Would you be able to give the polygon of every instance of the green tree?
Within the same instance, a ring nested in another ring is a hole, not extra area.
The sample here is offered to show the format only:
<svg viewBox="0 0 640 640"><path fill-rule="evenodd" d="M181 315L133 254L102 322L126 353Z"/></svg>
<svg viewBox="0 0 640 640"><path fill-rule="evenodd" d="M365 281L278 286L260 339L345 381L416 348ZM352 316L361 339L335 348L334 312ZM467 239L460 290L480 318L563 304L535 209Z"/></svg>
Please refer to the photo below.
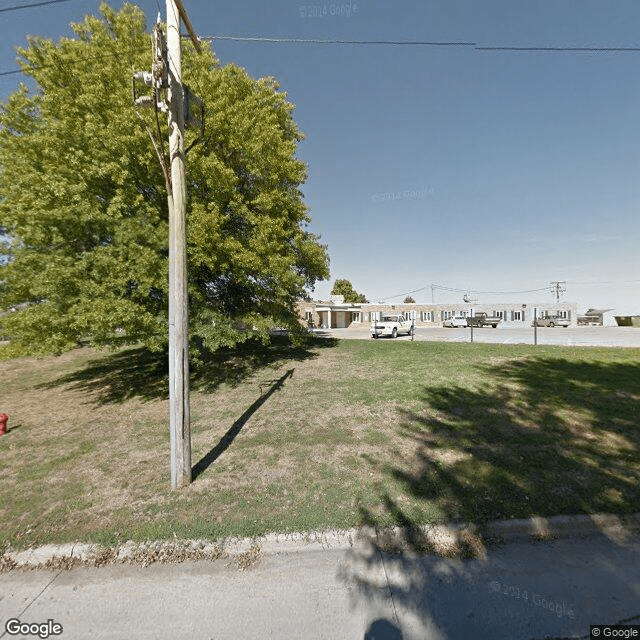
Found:
<svg viewBox="0 0 640 640"><path fill-rule="evenodd" d="M367 303L368 301L364 295L365 294L360 294L355 291L351 282L345 279L337 279L334 283L331 293L331 295L343 295L345 302L352 303Z"/></svg>
<svg viewBox="0 0 640 640"><path fill-rule="evenodd" d="M406 296L403 302L406 304L410 304L415 303L415 300L410 296Z"/></svg>
<svg viewBox="0 0 640 640"><path fill-rule="evenodd" d="M157 131L156 140L168 140L166 117L149 108L138 116L131 99L131 71L151 69L151 44L141 9L126 3L119 12L102 3L99 16L89 16L81 23L72 25L76 37L53 41L32 37L19 52L22 71L36 82L35 92L22 85L0 108L0 227L5 228L12 242L12 260L0 268L0 308L29 303L3 319L6 333L30 352L62 352L84 339L97 346L144 342L150 349L166 349L168 296L168 216L165 180L147 130ZM238 66L221 67L210 49L199 56L186 41L183 45L184 80L205 101L206 131L204 142L195 144L188 154L188 271L191 338L212 349L258 336L266 340L273 325L297 327L295 301L329 275L326 247L305 228L310 219L299 188L306 178L306 166L294 156L302 136L292 117L293 108L273 78L252 79ZM188 131L186 145L193 143L197 134Z"/></svg>

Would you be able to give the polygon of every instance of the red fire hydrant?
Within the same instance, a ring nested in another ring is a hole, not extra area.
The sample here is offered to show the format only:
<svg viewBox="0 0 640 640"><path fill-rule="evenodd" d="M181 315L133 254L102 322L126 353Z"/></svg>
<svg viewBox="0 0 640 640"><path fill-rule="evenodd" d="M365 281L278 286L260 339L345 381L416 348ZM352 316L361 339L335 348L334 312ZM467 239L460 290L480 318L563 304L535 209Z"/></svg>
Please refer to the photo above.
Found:
<svg viewBox="0 0 640 640"><path fill-rule="evenodd" d="M6 434L7 430L7 425L9 416L5 413L0 413L0 435Z"/></svg>

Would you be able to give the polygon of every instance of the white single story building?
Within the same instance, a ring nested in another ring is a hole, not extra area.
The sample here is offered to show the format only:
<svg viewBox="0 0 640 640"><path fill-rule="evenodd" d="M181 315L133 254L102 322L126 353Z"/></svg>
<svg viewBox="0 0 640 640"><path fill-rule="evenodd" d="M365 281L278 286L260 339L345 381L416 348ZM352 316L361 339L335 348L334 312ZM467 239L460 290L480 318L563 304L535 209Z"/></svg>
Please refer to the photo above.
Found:
<svg viewBox="0 0 640 640"><path fill-rule="evenodd" d="M330 301L299 301L298 306L300 319L303 324L320 328L347 328L353 325L360 326L379 319L384 315L402 315L408 319L413 319L416 326L441 326L445 320L454 316L468 317L482 312L502 318L502 324L509 326L530 326L534 318L546 315L558 315L568 319L573 327L577 324L577 303L518 302L506 303L413 303L409 304L357 303L353 304L345 303L343 296L332 296Z"/></svg>

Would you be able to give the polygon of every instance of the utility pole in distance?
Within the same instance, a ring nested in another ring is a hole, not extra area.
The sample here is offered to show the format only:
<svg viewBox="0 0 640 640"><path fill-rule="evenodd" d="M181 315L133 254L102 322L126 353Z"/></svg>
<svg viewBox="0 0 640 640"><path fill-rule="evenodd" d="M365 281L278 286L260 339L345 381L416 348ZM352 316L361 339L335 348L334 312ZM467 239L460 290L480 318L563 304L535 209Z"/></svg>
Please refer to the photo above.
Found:
<svg viewBox="0 0 640 640"><path fill-rule="evenodd" d="M552 289L555 290L556 302L559 303L560 299L560 294L566 292L566 281L554 281L550 283L552 285Z"/></svg>

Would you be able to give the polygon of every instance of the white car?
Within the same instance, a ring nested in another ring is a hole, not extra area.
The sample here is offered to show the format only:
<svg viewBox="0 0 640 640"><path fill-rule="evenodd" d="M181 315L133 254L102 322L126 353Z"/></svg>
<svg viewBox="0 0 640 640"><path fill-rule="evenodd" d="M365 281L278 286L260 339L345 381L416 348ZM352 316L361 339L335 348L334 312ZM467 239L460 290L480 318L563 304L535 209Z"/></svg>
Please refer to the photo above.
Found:
<svg viewBox="0 0 640 640"><path fill-rule="evenodd" d="M399 334L404 333L407 335L411 335L413 331L413 320L405 319L400 315L396 315L392 316L384 316L379 320L375 320L371 323L370 330L373 338L377 338L381 336L389 336L393 338L397 337Z"/></svg>
<svg viewBox="0 0 640 640"><path fill-rule="evenodd" d="M567 318L562 317L558 315L544 315L546 316L539 317L533 322L531 326L546 327L569 327L571 323Z"/></svg>
<svg viewBox="0 0 640 640"><path fill-rule="evenodd" d="M445 320L443 323L443 327L467 327L468 325L466 317L462 316L454 316Z"/></svg>

